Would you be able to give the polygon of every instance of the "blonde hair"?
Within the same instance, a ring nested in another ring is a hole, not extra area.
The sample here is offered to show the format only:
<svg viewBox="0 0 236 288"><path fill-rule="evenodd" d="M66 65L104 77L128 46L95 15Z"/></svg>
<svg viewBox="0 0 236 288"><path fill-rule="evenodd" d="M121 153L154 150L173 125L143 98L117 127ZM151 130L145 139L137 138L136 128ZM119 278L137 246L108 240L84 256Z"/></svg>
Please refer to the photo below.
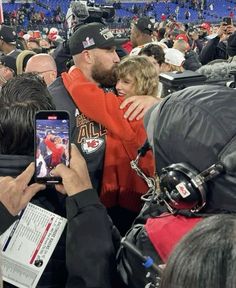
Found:
<svg viewBox="0 0 236 288"><path fill-rule="evenodd" d="M117 67L116 72L117 79L125 79L128 75L134 79L135 91L135 95L148 95L156 97L158 89L158 73L155 66L150 61L147 56L142 56L134 55L132 56L127 56L123 58Z"/></svg>
<svg viewBox="0 0 236 288"><path fill-rule="evenodd" d="M165 63L168 65L169 65L170 69L169 72L177 72L175 71L180 72L184 72L185 69L181 66L177 66L172 64Z"/></svg>
<svg viewBox="0 0 236 288"><path fill-rule="evenodd" d="M19 75L23 73L27 62L30 58L31 57L37 54L33 51L29 50L24 50L17 56L16 61L17 75Z"/></svg>

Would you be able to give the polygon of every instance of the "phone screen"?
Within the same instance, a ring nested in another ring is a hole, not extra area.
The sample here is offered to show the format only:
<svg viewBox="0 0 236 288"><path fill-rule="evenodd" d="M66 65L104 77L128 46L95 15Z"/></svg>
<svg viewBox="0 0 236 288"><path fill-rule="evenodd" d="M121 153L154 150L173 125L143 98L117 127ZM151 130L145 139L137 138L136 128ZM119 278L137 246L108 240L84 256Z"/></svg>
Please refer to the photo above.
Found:
<svg viewBox="0 0 236 288"><path fill-rule="evenodd" d="M69 116L67 112L63 111L41 111L36 114L35 121L35 166L36 181L43 183L60 183L61 181L60 177L56 177L51 174L51 172L58 164L62 163L69 167L70 149L70 127Z"/></svg>
<svg viewBox="0 0 236 288"><path fill-rule="evenodd" d="M232 25L232 18L230 17L225 17L221 20L223 20L223 24L224 23L227 25Z"/></svg>

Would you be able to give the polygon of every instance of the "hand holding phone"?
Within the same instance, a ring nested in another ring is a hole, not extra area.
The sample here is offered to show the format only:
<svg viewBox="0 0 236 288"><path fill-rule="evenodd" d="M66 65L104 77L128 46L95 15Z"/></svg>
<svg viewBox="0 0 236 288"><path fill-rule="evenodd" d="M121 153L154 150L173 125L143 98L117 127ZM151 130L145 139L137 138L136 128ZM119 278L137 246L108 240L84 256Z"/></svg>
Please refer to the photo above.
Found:
<svg viewBox="0 0 236 288"><path fill-rule="evenodd" d="M62 184L59 184L55 185L57 191L58 191L64 194L65 192L68 196L72 196L83 191L87 190L92 188L92 186L86 162L76 146L73 143L71 146L71 155L70 168L67 167L63 165L58 166L52 171L55 176L61 176L62 180Z"/></svg>
<svg viewBox="0 0 236 288"><path fill-rule="evenodd" d="M58 164L62 163L69 167L70 151L70 125L69 116L68 112L64 111L39 111L35 116L35 166L36 182L40 183L53 184L61 183L62 179L51 174L51 172Z"/></svg>
<svg viewBox="0 0 236 288"><path fill-rule="evenodd" d="M230 17L224 17L222 20L223 22L226 26L231 25L233 25L232 18Z"/></svg>

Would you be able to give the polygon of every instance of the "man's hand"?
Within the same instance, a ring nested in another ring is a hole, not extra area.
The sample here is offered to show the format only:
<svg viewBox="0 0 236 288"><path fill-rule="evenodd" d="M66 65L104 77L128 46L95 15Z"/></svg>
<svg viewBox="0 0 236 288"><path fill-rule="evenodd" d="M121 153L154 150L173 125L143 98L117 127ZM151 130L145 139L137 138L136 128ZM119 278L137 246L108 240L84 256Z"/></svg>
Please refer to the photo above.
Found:
<svg viewBox="0 0 236 288"><path fill-rule="evenodd" d="M59 164L52 172L54 176L60 176L62 179L62 184L59 184L55 185L57 190L62 193L65 193L70 196L74 195L87 189L91 189L92 187L91 181L89 175L86 163L84 159L77 148L73 143L71 146L71 153L70 168L67 167L63 164Z"/></svg>
<svg viewBox="0 0 236 288"><path fill-rule="evenodd" d="M120 109L124 109L126 106L130 104L130 105L127 110L124 114L124 118L125 118L131 121L135 119L138 120L142 119L144 116L144 115L149 108L155 104L161 101L161 98L151 96L147 96L143 95L144 96L135 96L129 97L122 102L120 106Z"/></svg>
<svg viewBox="0 0 236 288"><path fill-rule="evenodd" d="M222 22L217 32L217 35L222 38L223 36L226 32L226 25L223 23Z"/></svg>
<svg viewBox="0 0 236 288"><path fill-rule="evenodd" d="M8 67L2 66L0 68L0 86L1 86L6 83L9 79L13 78L14 74L14 71Z"/></svg>
<svg viewBox="0 0 236 288"><path fill-rule="evenodd" d="M191 35L192 40L198 40L199 38L199 34L198 33L194 31Z"/></svg>
<svg viewBox="0 0 236 288"><path fill-rule="evenodd" d="M0 188L1 186L0 195L0 201L13 216L17 215L28 203L35 194L41 190L45 190L45 185L35 183L31 185L28 185L34 173L34 165L32 162L19 176L15 178L9 177L0 177Z"/></svg>
<svg viewBox="0 0 236 288"><path fill-rule="evenodd" d="M226 28L226 34L229 35L233 34L236 30L236 26L235 28L233 25L227 25Z"/></svg>

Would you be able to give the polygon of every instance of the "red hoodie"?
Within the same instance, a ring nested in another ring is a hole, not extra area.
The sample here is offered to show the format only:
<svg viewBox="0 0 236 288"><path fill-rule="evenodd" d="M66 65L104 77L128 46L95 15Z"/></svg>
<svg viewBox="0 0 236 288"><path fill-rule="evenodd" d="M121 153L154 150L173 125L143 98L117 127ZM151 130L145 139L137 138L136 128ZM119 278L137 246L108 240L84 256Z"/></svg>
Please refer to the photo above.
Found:
<svg viewBox="0 0 236 288"><path fill-rule="evenodd" d="M165 264L167 262L168 258L175 247L181 239L197 225L203 219L200 217L190 218L180 215L174 215L167 213L165 213L155 218L149 218L146 223L145 226L148 236L154 247L157 252Z"/></svg>
<svg viewBox="0 0 236 288"><path fill-rule="evenodd" d="M143 124L141 120L129 122L124 116L124 111L119 108L121 103L125 99L122 97L118 97L114 94L110 92L106 93L94 83L88 81L78 68L74 68L68 73L62 74L63 83L70 94L74 102L85 115L95 121L107 128L106 143L102 187L100 196L102 201L106 207L112 207L117 205L130 210L138 212L142 205L140 198L143 194L147 192L148 188L145 181L138 176L130 167L130 161L136 158L138 149L143 145L147 137ZM150 150L140 162L140 166L147 175L153 175L154 171L154 162L152 153Z"/></svg>

